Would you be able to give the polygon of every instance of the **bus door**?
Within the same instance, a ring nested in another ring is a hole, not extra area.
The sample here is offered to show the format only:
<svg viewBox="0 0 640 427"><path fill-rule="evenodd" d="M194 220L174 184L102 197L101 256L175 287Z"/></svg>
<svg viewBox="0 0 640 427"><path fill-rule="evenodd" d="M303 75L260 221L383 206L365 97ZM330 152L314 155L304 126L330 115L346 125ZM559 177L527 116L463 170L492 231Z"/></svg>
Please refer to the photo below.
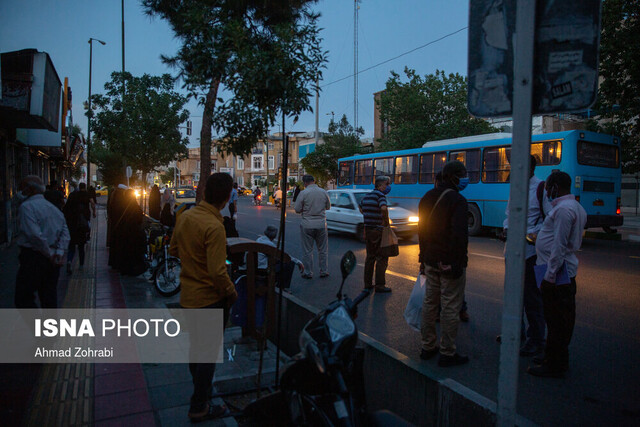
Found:
<svg viewBox="0 0 640 427"><path fill-rule="evenodd" d="M608 229L609 227L622 225L623 219L620 213L620 175L619 150L617 146L586 141L578 141L578 164L574 181L574 193L585 210L588 216L586 228L601 227Z"/></svg>

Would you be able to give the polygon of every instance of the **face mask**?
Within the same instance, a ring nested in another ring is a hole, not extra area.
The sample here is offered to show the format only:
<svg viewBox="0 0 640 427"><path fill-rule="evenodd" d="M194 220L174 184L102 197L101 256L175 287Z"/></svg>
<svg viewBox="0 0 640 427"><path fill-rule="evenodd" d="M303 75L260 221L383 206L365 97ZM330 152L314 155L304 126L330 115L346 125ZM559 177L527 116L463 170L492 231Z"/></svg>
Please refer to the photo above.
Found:
<svg viewBox="0 0 640 427"><path fill-rule="evenodd" d="M465 178L460 178L458 186L459 191L462 191L468 186L469 182L469 178L467 177L463 177Z"/></svg>
<svg viewBox="0 0 640 427"><path fill-rule="evenodd" d="M390 193L391 189L391 185L387 185L387 186L384 191L381 192L385 195L386 195Z"/></svg>

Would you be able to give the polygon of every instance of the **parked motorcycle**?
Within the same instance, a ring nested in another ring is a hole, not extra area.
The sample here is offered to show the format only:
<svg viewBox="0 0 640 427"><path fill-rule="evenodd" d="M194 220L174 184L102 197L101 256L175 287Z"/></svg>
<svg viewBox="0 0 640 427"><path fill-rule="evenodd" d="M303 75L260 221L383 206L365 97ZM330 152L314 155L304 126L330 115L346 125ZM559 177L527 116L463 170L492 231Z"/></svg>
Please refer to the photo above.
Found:
<svg viewBox="0 0 640 427"><path fill-rule="evenodd" d="M180 281L181 261L177 258L173 257L169 255L169 245L171 237L170 233L171 229L148 217L149 226L146 231L147 235L147 252L145 258L148 270L149 281L153 282L158 293L164 296L172 296L180 292Z"/></svg>
<svg viewBox="0 0 640 427"><path fill-rule="evenodd" d="M245 408L244 413L249 419L248 425L306 426L358 426L363 425L386 426L411 426L406 421L388 411L380 411L373 414L364 413L356 408L353 390L347 384L351 383L348 371L353 362L358 336L357 328L354 320L357 314L357 305L371 294L371 290L365 290L352 300L341 294L345 279L356 267L356 258L352 251L348 251L343 257L341 263L342 283L337 294L337 300L331 303L321 312L305 325L299 337L300 353L294 357L283 369L280 380L280 390L255 401Z"/></svg>

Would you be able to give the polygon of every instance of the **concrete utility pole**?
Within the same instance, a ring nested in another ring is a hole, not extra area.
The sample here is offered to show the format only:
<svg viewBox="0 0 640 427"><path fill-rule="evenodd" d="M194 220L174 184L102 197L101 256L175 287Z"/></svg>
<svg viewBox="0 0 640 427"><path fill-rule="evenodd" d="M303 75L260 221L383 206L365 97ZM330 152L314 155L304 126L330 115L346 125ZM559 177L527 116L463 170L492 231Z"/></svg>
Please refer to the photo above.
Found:
<svg viewBox="0 0 640 427"><path fill-rule="evenodd" d="M92 110L91 103L92 81L92 43L94 40L97 41L103 45L107 43L100 40L94 38L90 38L88 42L90 45L89 84L88 109L89 114L88 118L87 131L87 149L86 153L87 167L87 187L89 187L91 179L90 154L91 130L91 120Z"/></svg>
<svg viewBox="0 0 640 427"><path fill-rule="evenodd" d="M513 113L513 138L511 160L511 172L509 218L509 237L506 244L506 265L504 289L504 305L502 319L502 339L500 349L500 360L498 386L497 426L515 426L519 368L520 333L522 317L523 287L525 268L525 239L527 223L529 173L533 84L533 59L535 28L536 0L519 0L517 4L516 17L516 40L514 64Z"/></svg>

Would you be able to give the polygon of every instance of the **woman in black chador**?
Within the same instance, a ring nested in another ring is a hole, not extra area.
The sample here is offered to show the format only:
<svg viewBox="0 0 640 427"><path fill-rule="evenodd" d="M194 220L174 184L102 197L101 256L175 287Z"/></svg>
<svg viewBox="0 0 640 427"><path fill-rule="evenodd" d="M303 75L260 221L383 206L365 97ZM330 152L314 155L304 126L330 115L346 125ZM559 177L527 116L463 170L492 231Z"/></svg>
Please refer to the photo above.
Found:
<svg viewBox="0 0 640 427"><path fill-rule="evenodd" d="M158 185L154 185L150 191L149 200L149 216L154 219L160 220L161 210L161 196L160 191Z"/></svg>
<svg viewBox="0 0 640 427"><path fill-rule="evenodd" d="M67 274L71 274L71 268L76 248L78 248L79 258L79 267L82 268L85 260L85 245L89 237L91 213L93 210L93 217L95 217L95 206L86 189L86 184L80 183L78 190L71 193L63 209L64 214L70 234L70 239L67 257Z"/></svg>
<svg viewBox="0 0 640 427"><path fill-rule="evenodd" d="M118 269L122 274L136 276L142 274L146 269L145 261L144 257L146 248L146 236L143 229L143 224L144 214L138 203L133 190L127 190L123 198L123 210L120 219L116 221L112 237L111 246L113 257L112 267Z"/></svg>

